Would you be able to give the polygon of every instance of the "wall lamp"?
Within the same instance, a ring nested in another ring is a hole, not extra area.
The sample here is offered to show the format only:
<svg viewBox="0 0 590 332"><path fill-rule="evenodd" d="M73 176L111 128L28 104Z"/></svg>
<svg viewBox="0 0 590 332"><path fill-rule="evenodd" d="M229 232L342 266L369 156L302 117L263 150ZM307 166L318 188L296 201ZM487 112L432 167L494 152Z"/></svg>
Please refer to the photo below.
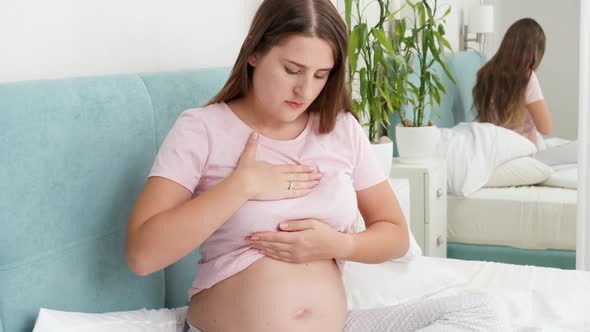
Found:
<svg viewBox="0 0 590 332"><path fill-rule="evenodd" d="M468 12L467 24L465 24L461 30L462 31L462 35L460 39L460 50L465 51L469 48L468 45L469 42L477 42L479 47L479 51L483 53L484 43L484 38L485 34L492 33L494 32L494 7L491 5L479 5L471 8ZM476 36L470 38L469 34L475 34Z"/></svg>

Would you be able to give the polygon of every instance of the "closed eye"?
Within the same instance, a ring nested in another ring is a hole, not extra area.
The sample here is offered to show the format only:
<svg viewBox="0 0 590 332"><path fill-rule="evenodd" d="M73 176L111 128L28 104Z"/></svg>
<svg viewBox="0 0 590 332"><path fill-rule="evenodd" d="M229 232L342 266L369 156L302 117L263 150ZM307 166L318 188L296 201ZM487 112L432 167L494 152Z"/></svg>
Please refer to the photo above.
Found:
<svg viewBox="0 0 590 332"><path fill-rule="evenodd" d="M294 71L288 68L289 67L284 67L286 72L291 75L297 75L302 73L302 71ZM317 74L313 76L318 79L323 79L327 78L328 74L323 74L317 75Z"/></svg>
<svg viewBox="0 0 590 332"><path fill-rule="evenodd" d="M295 71L291 70L287 67L285 67L285 71L289 74L294 75L299 74L302 72L300 71Z"/></svg>

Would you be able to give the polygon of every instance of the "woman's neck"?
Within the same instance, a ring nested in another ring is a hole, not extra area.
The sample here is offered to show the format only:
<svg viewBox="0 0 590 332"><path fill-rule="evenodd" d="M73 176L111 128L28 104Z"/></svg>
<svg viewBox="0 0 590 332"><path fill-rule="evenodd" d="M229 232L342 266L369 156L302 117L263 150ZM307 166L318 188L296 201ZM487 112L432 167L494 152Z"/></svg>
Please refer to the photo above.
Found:
<svg viewBox="0 0 590 332"><path fill-rule="evenodd" d="M240 119L253 130L266 137L277 140L292 140L299 136L306 126L309 118L309 111L305 112L294 121L290 122L283 122L272 116L273 111L265 108L262 103L257 102L254 98L240 98L227 103L230 108L234 113Z"/></svg>

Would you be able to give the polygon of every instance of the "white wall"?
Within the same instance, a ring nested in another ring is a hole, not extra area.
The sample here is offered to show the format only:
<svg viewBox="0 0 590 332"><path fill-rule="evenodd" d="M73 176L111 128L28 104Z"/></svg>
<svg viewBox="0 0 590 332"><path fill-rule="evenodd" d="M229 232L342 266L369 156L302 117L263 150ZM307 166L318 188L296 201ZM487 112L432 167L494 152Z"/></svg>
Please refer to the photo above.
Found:
<svg viewBox="0 0 590 332"><path fill-rule="evenodd" d="M554 124L554 132L549 136L556 136L571 139L577 139L578 119L578 90L579 52L580 0L567 0L558 2L549 0L496 0L487 2L493 2L495 6L495 21L496 31L495 42L492 46L494 54L508 26L520 18L530 17L538 21L543 28L547 39L545 55L538 71L538 75L545 99L553 116Z"/></svg>
<svg viewBox="0 0 590 332"><path fill-rule="evenodd" d="M205 1L177 0L173 2L132 0L120 1L59 0L45 1L20 0L0 2L0 82L12 81L155 71L232 65L247 31L260 0L225 0ZM457 46L462 6L478 0L441 0L441 3L449 3L453 9L448 19L447 37L456 50ZM343 12L343 0L338 0L338 9Z"/></svg>
<svg viewBox="0 0 590 332"><path fill-rule="evenodd" d="M204 1L178 0L171 2L151 0L101 1L79 0L60 0L44 1L20 0L0 2L0 82L120 73L143 72L232 65L260 0L226 0ZM492 37L493 51L509 24L521 17L529 16L539 20L548 35L547 51L539 72L539 76L547 102L555 118L555 135L575 139L577 131L578 77L579 0L566 0L557 4L549 0L485 0L496 6L496 38ZM460 28L464 12L480 0L439 0L443 4L451 4L452 11L447 21L447 36L454 49L458 49ZM343 12L343 0L338 0L338 9Z"/></svg>
<svg viewBox="0 0 590 332"><path fill-rule="evenodd" d="M445 27L446 31L446 37L454 50L459 50L459 37L461 25L463 21L463 14L465 9L478 3L479 3L479 0L439 0L438 2L441 9L441 15L450 5L451 9L451 12L447 18ZM376 22L379 12L378 14L379 7L374 3L370 3L367 8L367 15L369 23ZM391 0L391 4L393 8L399 8L399 6L405 2L405 0ZM337 7L343 16L344 11L344 0L337 0ZM402 16L409 16L409 10L400 12ZM365 4L371 2L371 0L365 0Z"/></svg>
<svg viewBox="0 0 590 332"><path fill-rule="evenodd" d="M0 1L0 81L10 81L121 73L155 71L217 66L232 66L260 0L226 0L204 1L178 0L171 2L165 1L127 0L123 1L111 0L94 1L84 0L57 0L47 1L17 0L19 1Z"/></svg>

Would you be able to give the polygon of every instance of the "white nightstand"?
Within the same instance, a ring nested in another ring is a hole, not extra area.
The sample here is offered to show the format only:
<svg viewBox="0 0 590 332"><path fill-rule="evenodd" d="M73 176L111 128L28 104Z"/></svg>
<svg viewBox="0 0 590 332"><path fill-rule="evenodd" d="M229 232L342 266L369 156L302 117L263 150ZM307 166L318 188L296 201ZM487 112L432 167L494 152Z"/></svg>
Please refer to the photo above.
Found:
<svg viewBox="0 0 590 332"><path fill-rule="evenodd" d="M446 170L444 161L438 161L427 164L402 164L396 159L394 159L390 175L393 178L405 178L409 179L410 185L410 216L411 230L423 252L425 256L447 257L447 201Z"/></svg>

